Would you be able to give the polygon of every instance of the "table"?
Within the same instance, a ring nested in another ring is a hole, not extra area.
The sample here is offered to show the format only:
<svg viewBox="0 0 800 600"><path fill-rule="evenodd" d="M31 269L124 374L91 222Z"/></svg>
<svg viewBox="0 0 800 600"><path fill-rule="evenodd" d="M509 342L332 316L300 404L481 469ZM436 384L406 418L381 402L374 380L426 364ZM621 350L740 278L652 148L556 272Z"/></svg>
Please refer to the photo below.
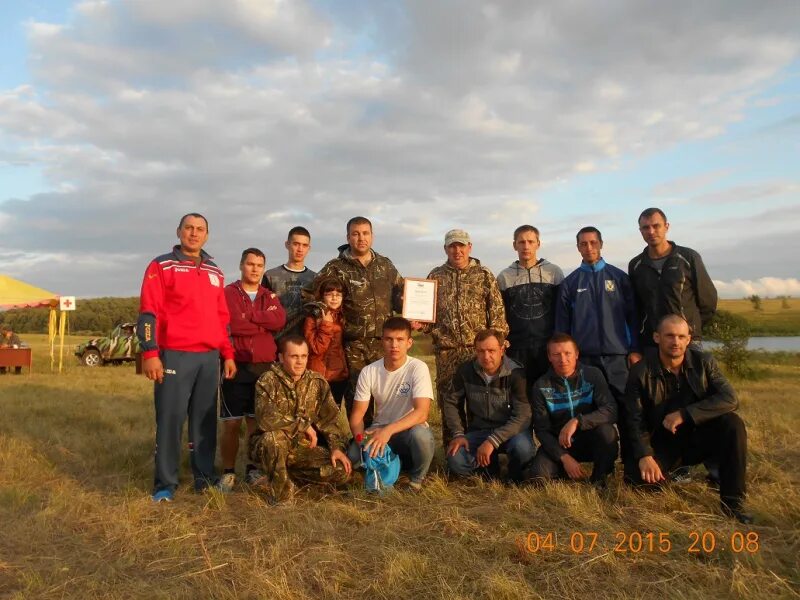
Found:
<svg viewBox="0 0 800 600"><path fill-rule="evenodd" d="M27 367L29 371L29 375L32 371L32 352L31 348L0 348L0 367L12 368L15 367Z"/></svg>

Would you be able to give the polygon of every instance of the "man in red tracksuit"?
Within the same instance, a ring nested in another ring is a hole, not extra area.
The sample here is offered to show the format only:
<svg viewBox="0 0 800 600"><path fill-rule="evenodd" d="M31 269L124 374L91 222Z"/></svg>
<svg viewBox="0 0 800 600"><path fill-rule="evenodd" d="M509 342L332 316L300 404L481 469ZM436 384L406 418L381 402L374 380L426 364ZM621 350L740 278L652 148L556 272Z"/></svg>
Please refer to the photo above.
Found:
<svg viewBox="0 0 800 600"><path fill-rule="evenodd" d="M147 266L142 285L137 333L142 348L143 372L154 383L156 428L155 476L152 498L154 502L171 501L178 485L182 427L188 411L191 460L195 492L217 484L214 466L216 447L216 398L219 380L219 357L224 359L224 377L230 380L236 373L233 350L228 334L229 313L223 291L224 281L222 272L202 248L208 238L208 223L204 216L191 212L181 219L177 231L180 242L170 253L157 257Z"/></svg>
<svg viewBox="0 0 800 600"><path fill-rule="evenodd" d="M245 420L248 439L255 429L255 383L276 359L277 349L273 335L280 331L286 323L286 312L277 295L260 284L264 273L265 265L265 254L257 248L248 248L243 251L240 263L241 279L225 287L224 291L230 314L230 331L234 348L237 371L235 378L223 382L220 409L220 418L223 422L223 432L220 446L224 472L220 481L220 489L225 492L231 491L236 481L235 466L242 420ZM245 469L247 483L252 483L263 476L251 462Z"/></svg>

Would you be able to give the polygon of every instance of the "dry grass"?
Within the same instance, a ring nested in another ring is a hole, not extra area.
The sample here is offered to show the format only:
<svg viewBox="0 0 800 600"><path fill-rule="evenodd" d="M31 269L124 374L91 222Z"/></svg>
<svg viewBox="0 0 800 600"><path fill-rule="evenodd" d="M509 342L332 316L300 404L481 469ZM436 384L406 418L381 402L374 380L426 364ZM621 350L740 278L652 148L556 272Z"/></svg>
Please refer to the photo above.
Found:
<svg viewBox="0 0 800 600"><path fill-rule="evenodd" d="M558 483L537 490L475 481L448 484L438 472L420 495L399 492L380 499L355 490L328 496L305 494L287 506L269 507L251 493L194 495L182 487L173 505L152 505L148 495L151 483L153 428L151 387L128 366L94 369L71 366L65 375L0 376L0 393L5 417L0 424L0 510L4 531L0 541L0 594L12 598L354 598L584 598L588 597L781 598L800 596L800 489L798 482L800 411L796 395L800 372L796 365L771 366L769 379L737 384L750 434L750 505L759 525L745 529L718 515L716 494L699 481L657 494L633 492L616 481L603 497L586 486ZM615 553L617 532L669 532L672 549L668 552ZM759 552L736 554L729 547L734 531L758 532ZM713 531L718 542L714 553L688 553L691 531ZM556 549L530 553L524 545L529 532L554 533ZM572 532L598 533L597 545L591 552L575 553L569 547ZM45 368L37 338L37 370Z"/></svg>

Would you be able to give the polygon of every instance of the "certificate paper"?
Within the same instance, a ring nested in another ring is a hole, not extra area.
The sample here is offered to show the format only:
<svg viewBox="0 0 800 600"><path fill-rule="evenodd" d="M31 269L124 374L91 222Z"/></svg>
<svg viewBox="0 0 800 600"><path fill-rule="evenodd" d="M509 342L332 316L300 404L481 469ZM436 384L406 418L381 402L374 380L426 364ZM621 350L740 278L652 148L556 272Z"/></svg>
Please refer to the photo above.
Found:
<svg viewBox="0 0 800 600"><path fill-rule="evenodd" d="M408 320L429 323L435 322L436 316L436 308L438 281L426 279L405 278L402 316Z"/></svg>

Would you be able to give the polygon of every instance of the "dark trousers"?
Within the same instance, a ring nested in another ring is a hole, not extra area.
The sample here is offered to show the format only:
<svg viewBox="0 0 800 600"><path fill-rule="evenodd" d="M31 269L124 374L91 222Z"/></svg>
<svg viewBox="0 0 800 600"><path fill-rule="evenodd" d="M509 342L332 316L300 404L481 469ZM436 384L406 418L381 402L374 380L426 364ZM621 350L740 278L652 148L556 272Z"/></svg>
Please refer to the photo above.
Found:
<svg viewBox="0 0 800 600"><path fill-rule="evenodd" d="M602 373L608 385L610 392L617 403L619 415L618 423L624 423L624 405L623 400L629 369L626 355L580 355L580 363L598 368ZM627 439L627 434L621 424L619 428L621 455L624 461L630 452L630 445Z"/></svg>
<svg viewBox="0 0 800 600"><path fill-rule="evenodd" d="M746 464L747 436L744 423L737 414L730 412L697 426L691 423L683 423L674 435L662 427L652 434L651 441L655 459L665 476L670 472L682 466L694 465L707 460L719 465L720 495L722 502L732 508L739 509L746 491ZM644 483L641 478L638 461L631 457L625 464L625 477L627 481L640 485Z"/></svg>
<svg viewBox="0 0 800 600"><path fill-rule="evenodd" d="M518 348L512 347L507 350L506 354L513 360L522 366L525 371L528 391L529 393L537 379L546 373L550 365L547 357L546 342L542 342L542 344L534 347L524 348Z"/></svg>
<svg viewBox="0 0 800 600"><path fill-rule="evenodd" d="M380 338L364 338L345 341L345 355L349 373L349 378L344 397L348 420L352 410L358 377L362 369L367 365L383 357L383 350ZM374 402L371 400L364 417L364 424L367 428L373 420L374 408Z"/></svg>
<svg viewBox="0 0 800 600"><path fill-rule="evenodd" d="M616 428L610 424L604 424L587 431L577 431L573 438L571 447L565 450L578 462L593 462L593 470L589 481L593 482L603 481L613 471L618 452L617 442L618 438ZM555 460L540 447L528 470L527 478L535 480L562 478L568 477L560 460Z"/></svg>
<svg viewBox="0 0 800 600"><path fill-rule="evenodd" d="M188 352L165 350L160 354L165 373L163 382L154 386L156 433L154 491L169 489L173 491L177 488L181 449L181 439L183 424L188 414L189 423L188 432L190 447L191 467L193 472L195 489L199 490L217 481L214 465L216 447L217 419L216 405L219 379L219 355L218 351L200 352Z"/></svg>

